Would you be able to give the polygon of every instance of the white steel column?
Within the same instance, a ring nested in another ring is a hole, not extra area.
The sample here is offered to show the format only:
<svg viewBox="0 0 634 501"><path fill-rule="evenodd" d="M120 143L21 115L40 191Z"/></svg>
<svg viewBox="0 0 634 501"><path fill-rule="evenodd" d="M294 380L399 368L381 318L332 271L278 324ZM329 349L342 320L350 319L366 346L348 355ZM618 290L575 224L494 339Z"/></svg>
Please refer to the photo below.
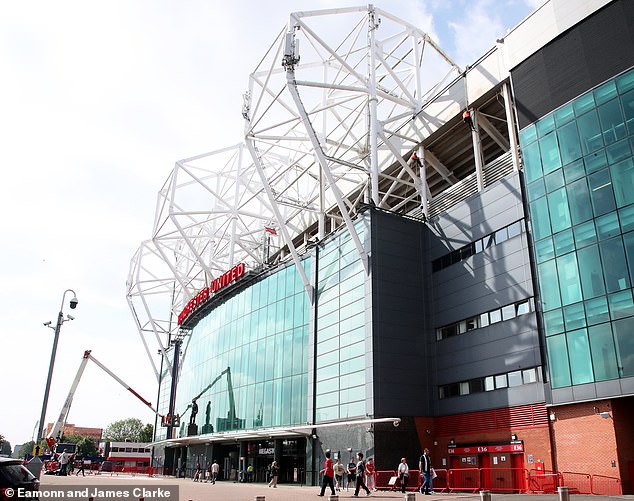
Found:
<svg viewBox="0 0 634 501"><path fill-rule="evenodd" d="M368 84L369 108L369 115L370 125L369 130L371 186L371 198L374 205L378 206L380 202L379 197L379 172L378 161L377 138L378 134L377 111L377 107L378 101L376 85L376 50L375 31L379 26L375 18L376 14L373 6L369 5L369 80Z"/></svg>
<svg viewBox="0 0 634 501"><path fill-rule="evenodd" d="M478 191L482 191L484 187L483 162L483 158L480 138L478 128L478 121L477 117L478 113L476 110L471 110L471 114L473 126L472 131L472 138L474 158Z"/></svg>
<svg viewBox="0 0 634 501"><path fill-rule="evenodd" d="M515 117L512 105L510 88L508 82L505 82L502 86L503 99L504 99L510 147L514 171L519 171L518 139L515 124Z"/></svg>

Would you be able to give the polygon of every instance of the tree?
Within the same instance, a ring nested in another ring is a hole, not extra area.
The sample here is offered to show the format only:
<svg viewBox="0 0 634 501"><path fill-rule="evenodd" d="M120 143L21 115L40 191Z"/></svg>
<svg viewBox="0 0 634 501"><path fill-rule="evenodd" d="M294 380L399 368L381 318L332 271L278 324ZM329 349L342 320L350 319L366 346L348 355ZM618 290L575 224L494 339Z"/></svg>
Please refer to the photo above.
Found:
<svg viewBox="0 0 634 501"><path fill-rule="evenodd" d="M152 442L154 434L154 429L153 425L148 423L143 428L140 435L140 442Z"/></svg>
<svg viewBox="0 0 634 501"><path fill-rule="evenodd" d="M125 442L123 441L139 442L141 438L141 433L143 429L143 423L138 418L127 418L129 419L120 420L110 424L105 430L102 438L107 441L116 441Z"/></svg>
<svg viewBox="0 0 634 501"><path fill-rule="evenodd" d="M28 455L32 454L35 443L34 441L29 441L22 445L18 451L16 457L19 458L24 458L28 453Z"/></svg>
<svg viewBox="0 0 634 501"><path fill-rule="evenodd" d="M4 436L0 433L0 455L2 456L6 456L10 457L12 453L12 448L10 442L6 440Z"/></svg>
<svg viewBox="0 0 634 501"><path fill-rule="evenodd" d="M94 456L98 455L98 449L97 444L93 438L86 436L74 434L70 435L64 436L62 441L65 443L72 443L77 445L77 454L84 456Z"/></svg>

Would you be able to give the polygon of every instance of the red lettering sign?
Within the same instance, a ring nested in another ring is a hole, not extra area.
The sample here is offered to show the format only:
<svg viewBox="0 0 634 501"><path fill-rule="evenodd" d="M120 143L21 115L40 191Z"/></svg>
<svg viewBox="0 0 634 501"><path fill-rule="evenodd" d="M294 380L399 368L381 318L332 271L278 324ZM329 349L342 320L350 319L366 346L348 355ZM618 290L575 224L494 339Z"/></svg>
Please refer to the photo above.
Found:
<svg viewBox="0 0 634 501"><path fill-rule="evenodd" d="M505 444L481 446L463 447L448 447L448 454L452 455L459 454L471 454L486 453L519 452L524 452L524 443L512 443L510 444Z"/></svg>
<svg viewBox="0 0 634 501"><path fill-rule="evenodd" d="M194 311L197 309L209 299L210 295L218 291L227 285L238 279L244 275L246 268L244 263L240 263L219 277L213 280L211 285L203 289L194 297L188 302L178 317L178 325L181 325L184 320Z"/></svg>

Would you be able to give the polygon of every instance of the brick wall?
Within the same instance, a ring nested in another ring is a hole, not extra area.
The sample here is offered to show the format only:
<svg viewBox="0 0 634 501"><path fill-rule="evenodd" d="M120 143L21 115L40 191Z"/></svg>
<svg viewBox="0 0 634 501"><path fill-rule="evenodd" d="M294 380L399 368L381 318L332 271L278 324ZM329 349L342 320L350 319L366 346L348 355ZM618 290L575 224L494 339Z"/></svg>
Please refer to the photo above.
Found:
<svg viewBox="0 0 634 501"><path fill-rule="evenodd" d="M560 472L572 472L585 473L615 477L620 477L617 454L617 446L613 418L604 419L597 412L608 412L612 413L611 402L607 400L553 407L549 410L555 414L555 420L551 422L555 446L556 465ZM612 461L616 463L615 468Z"/></svg>

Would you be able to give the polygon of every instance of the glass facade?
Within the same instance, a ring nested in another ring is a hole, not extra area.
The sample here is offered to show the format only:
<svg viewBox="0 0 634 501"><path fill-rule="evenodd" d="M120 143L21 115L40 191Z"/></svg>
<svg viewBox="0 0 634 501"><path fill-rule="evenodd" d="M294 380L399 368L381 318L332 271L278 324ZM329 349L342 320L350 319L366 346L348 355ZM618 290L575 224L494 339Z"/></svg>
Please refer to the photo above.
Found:
<svg viewBox="0 0 634 501"><path fill-rule="evenodd" d="M366 413L365 398L366 336L365 313L365 280L366 274L361 260L349 232L343 232L326 243L319 253L318 266L318 278L316 354L316 421L320 422L362 416ZM364 229L365 219L361 218L355 226L362 241L369 232Z"/></svg>
<svg viewBox="0 0 634 501"><path fill-rule="evenodd" d="M183 345L184 356L177 397L176 412L181 415L180 436L184 436L186 424L190 421L191 411L187 410L193 398L197 397L198 412L195 420L199 433L206 433L277 426L299 425L307 422L308 361L310 302L295 266L291 265L277 271L251 284L214 307L193 329L189 338ZM310 277L311 259L303 259L303 266Z"/></svg>
<svg viewBox="0 0 634 501"><path fill-rule="evenodd" d="M543 314L551 384L555 388L634 376L634 303L632 298L634 273L634 69L582 95L522 130L520 136Z"/></svg>

